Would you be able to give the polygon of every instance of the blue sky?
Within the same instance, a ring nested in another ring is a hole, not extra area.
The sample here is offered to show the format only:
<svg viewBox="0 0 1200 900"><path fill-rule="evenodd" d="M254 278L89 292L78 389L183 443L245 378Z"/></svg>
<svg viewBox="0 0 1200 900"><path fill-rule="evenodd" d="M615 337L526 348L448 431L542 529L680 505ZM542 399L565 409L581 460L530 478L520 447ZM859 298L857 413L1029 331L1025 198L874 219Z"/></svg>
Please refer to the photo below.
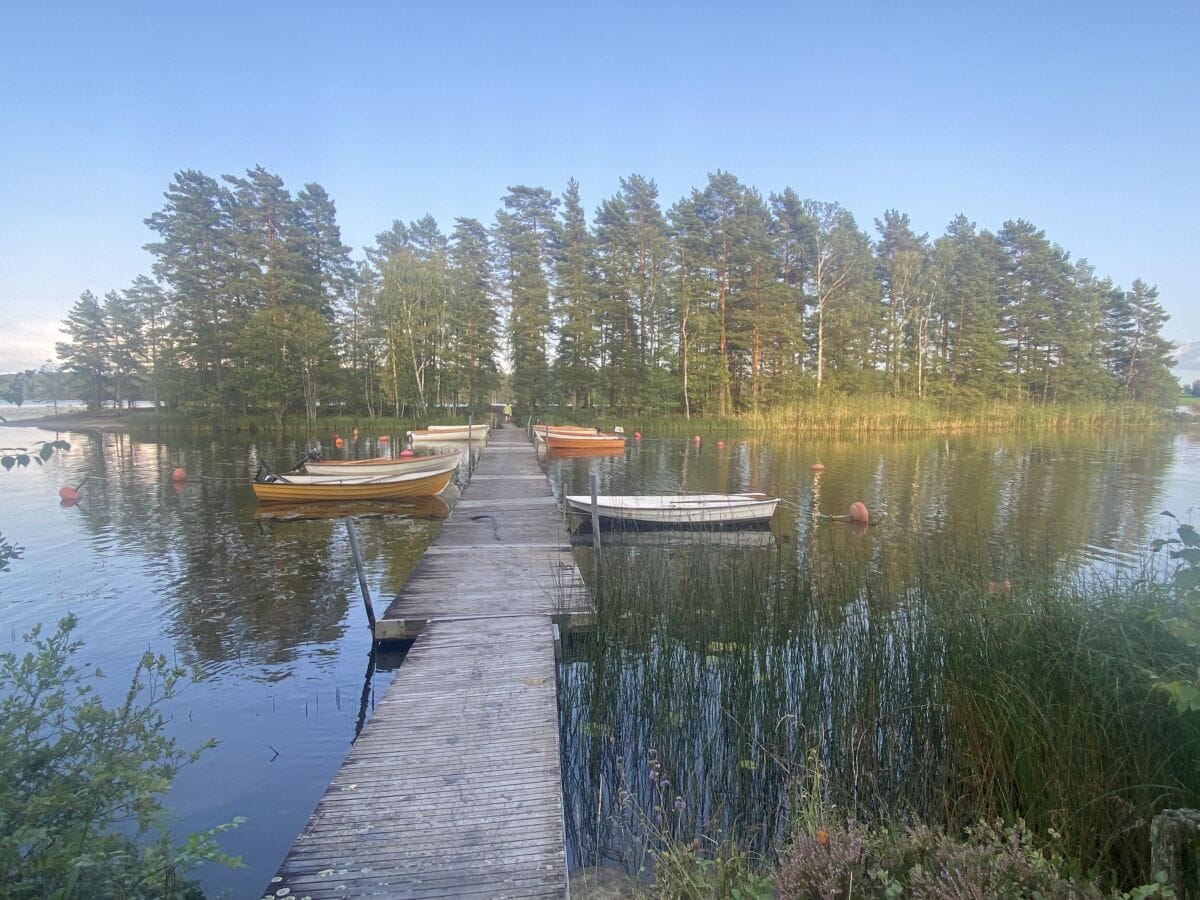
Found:
<svg viewBox="0 0 1200 900"><path fill-rule="evenodd" d="M159 208L173 173L190 167L214 176L263 165L295 191L315 180L336 200L344 238L358 252L393 221L432 213L447 232L460 214L490 222L509 184L536 184L560 193L569 177L578 178L589 214L631 172L654 178L666 208L720 167L766 194L789 186L805 197L839 201L866 227L889 207L909 213L915 227L936 236L959 211L989 230L1020 216L1124 286L1138 276L1158 286L1174 341L1200 340L1200 4L1194 2L820 3L445 3L157 3L0 4L0 371L39 364L52 355L57 325L81 291L121 289L150 268L143 218Z"/></svg>

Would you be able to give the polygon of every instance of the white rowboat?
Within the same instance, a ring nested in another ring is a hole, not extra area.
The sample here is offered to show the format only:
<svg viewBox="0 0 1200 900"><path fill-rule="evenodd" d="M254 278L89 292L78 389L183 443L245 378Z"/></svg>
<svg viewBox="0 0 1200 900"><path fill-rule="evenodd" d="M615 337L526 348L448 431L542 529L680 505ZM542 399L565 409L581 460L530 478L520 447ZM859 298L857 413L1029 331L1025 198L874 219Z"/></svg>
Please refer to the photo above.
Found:
<svg viewBox="0 0 1200 900"><path fill-rule="evenodd" d="M449 452L430 455L360 460L337 460L305 461L304 466L306 474L316 476L331 476L341 478L360 475L369 476L381 476L419 472L438 471L453 458L456 463L461 460L462 450L455 449Z"/></svg>
<svg viewBox="0 0 1200 900"><path fill-rule="evenodd" d="M413 444L455 441L481 441L486 440L489 429L484 423L469 427L465 425L459 426L431 426L426 429L414 430L407 433L409 441Z"/></svg>
<svg viewBox="0 0 1200 900"><path fill-rule="evenodd" d="M674 495L618 495L600 496L596 498L598 515L605 520L632 524L661 526L666 525L701 526L762 524L770 520L780 499L770 498L763 494L678 494ZM565 499L572 511L589 516L592 507L590 495L567 495Z"/></svg>

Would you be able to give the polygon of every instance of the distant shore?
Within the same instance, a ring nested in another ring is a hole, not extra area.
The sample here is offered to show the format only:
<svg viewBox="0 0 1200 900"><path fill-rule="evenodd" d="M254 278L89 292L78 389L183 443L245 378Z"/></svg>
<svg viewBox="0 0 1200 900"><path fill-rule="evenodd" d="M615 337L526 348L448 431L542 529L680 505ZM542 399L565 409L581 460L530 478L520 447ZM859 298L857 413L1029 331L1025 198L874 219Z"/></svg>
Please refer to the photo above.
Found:
<svg viewBox="0 0 1200 900"><path fill-rule="evenodd" d="M126 431L129 427L129 412L124 410L98 413L80 412L63 412L55 414L22 418L14 418L6 414L7 421L0 424L10 427L33 427L55 431Z"/></svg>

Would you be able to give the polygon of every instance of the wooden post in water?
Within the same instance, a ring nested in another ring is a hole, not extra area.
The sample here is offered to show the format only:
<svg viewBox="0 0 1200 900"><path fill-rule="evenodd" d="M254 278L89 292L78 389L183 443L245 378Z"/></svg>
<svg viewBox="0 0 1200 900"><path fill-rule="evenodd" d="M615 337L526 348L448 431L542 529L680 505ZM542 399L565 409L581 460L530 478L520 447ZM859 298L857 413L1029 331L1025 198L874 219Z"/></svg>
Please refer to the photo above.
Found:
<svg viewBox="0 0 1200 900"><path fill-rule="evenodd" d="M589 474L589 485L591 508L591 520L593 535L593 549L598 559L601 551L600 536L600 530L597 495L597 479L595 474Z"/></svg>
<svg viewBox="0 0 1200 900"><path fill-rule="evenodd" d="M473 413L469 413L468 418L468 432L467 455L467 460L468 464L467 469L468 474L467 478L469 482L473 474L473 470L474 466L472 453L473 447Z"/></svg>
<svg viewBox="0 0 1200 900"><path fill-rule="evenodd" d="M359 581L369 626L374 636L375 618L360 547L353 519L348 517L345 522L350 542L351 550Z"/></svg>

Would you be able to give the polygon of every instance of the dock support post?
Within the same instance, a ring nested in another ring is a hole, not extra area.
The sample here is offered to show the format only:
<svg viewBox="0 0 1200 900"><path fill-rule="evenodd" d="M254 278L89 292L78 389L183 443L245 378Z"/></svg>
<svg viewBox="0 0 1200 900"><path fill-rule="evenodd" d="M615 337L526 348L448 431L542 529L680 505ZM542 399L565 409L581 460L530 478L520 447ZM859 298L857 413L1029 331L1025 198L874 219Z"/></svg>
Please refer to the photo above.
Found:
<svg viewBox="0 0 1200 900"><path fill-rule="evenodd" d="M375 615L373 609L356 529L352 518L347 518L345 522L350 542L353 559L355 565L360 586L369 626L374 634L375 624Z"/></svg>
<svg viewBox="0 0 1200 900"><path fill-rule="evenodd" d="M591 508L591 520L593 536L593 548L598 560L601 551L600 536L600 530L597 495L597 479L595 474L589 474L589 485Z"/></svg>

